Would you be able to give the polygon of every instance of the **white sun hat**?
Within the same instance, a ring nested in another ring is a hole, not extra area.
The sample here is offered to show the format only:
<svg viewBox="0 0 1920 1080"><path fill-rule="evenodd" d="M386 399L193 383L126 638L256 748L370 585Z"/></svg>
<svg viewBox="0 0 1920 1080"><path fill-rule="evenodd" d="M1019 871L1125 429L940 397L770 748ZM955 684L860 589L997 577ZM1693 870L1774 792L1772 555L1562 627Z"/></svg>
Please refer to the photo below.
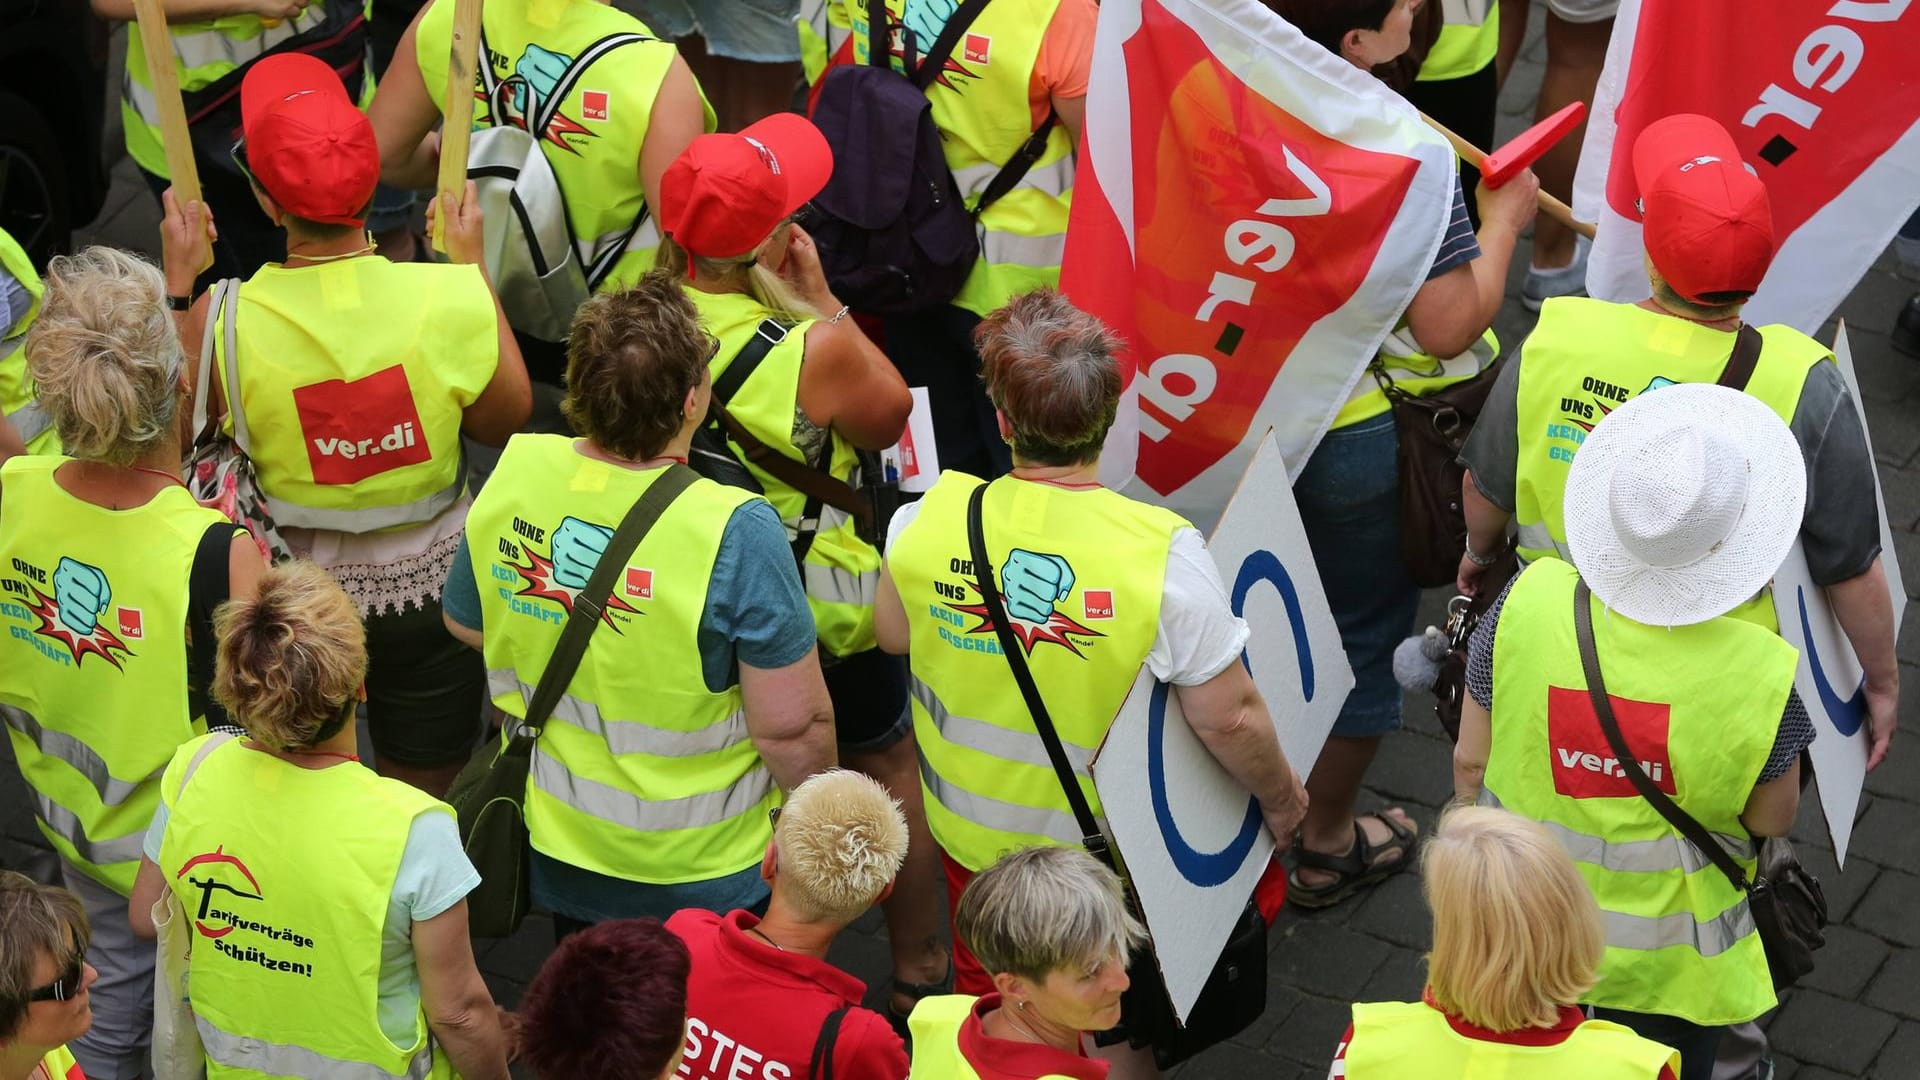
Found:
<svg viewBox="0 0 1920 1080"><path fill-rule="evenodd" d="M1614 411L1592 430L1571 464L1564 499L1565 529L1574 564L1593 592L1611 609L1644 625L1674 626L1700 623L1731 611L1757 594L1780 568L1801 527L1807 479L1802 454L1787 425L1764 403L1741 392L1712 384L1675 384L1641 394Z"/></svg>

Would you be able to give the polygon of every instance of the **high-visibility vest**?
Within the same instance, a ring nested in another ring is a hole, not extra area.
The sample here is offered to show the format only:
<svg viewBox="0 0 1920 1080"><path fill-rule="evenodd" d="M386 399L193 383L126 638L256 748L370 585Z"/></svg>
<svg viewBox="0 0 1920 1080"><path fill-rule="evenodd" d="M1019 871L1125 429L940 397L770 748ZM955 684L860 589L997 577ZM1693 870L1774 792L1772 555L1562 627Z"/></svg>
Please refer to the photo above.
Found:
<svg viewBox="0 0 1920 1080"><path fill-rule="evenodd" d="M558 860L610 877L659 884L712 880L759 862L771 834L768 811L781 803L781 792L749 738L739 686L715 693L705 684L698 630L722 536L736 509L756 495L702 479L682 493L635 551L613 591L603 620L536 745L525 801L533 847ZM633 471L585 456L564 436L515 435L469 514L466 537L480 591L489 685L493 702L512 716L523 717L574 602L607 538L663 469ZM585 551L571 541L590 535L597 541Z"/></svg>
<svg viewBox="0 0 1920 1080"><path fill-rule="evenodd" d="M47 1076L53 1080L85 1080L84 1075L71 1052L64 1045L56 1048L43 1057L41 1064Z"/></svg>
<svg viewBox="0 0 1920 1080"><path fill-rule="evenodd" d="M1030 101L1030 82L1043 39L1060 0L996 0L986 6L953 50L946 73L928 89L933 120L941 134L945 159L968 206L974 206L992 180L1035 130ZM1044 151L1017 186L978 215L982 258L952 303L983 316L1003 306L1011 296L1058 283L1074 179L1074 147L1063 125L1054 125ZM854 39L854 63L867 64L872 51L868 0L838 0L845 5ZM945 22L914 27L918 55L930 48ZM892 27L902 26L904 0L886 0ZM896 47L893 66L904 71L904 60Z"/></svg>
<svg viewBox="0 0 1920 1080"><path fill-rule="evenodd" d="M909 1018L911 1057L910 1075L915 1080L980 1080L979 1074L966 1059L959 1046L959 1033L979 999L969 995L939 995L925 998L916 1004ZM1073 1080L1060 1074L1046 1074L1034 1080Z"/></svg>
<svg viewBox="0 0 1920 1080"><path fill-rule="evenodd" d="M1564 522L1566 480L1574 455L1591 430L1612 410L1646 390L1670 383L1716 382L1728 362L1736 335L1632 305L1569 296L1544 303L1538 323L1513 360L1519 365L1516 388L1517 455L1515 461L1514 519L1518 532L1518 554L1524 562L1551 555L1569 559ZM1745 392L1767 404L1786 423L1791 424L1807 376L1817 364L1834 360L1830 350L1788 326L1774 325L1758 328L1765 344ZM1731 614L1777 630L1770 590L1765 590Z"/></svg>
<svg viewBox="0 0 1920 1080"><path fill-rule="evenodd" d="M15 279L33 298L28 312L11 326L5 327L0 342L0 411L12 425L31 454L59 454L62 448L50 415L38 405L26 370L25 337L40 311L44 294L44 284L27 254L9 234L0 229L0 268Z"/></svg>
<svg viewBox="0 0 1920 1080"><path fill-rule="evenodd" d="M1567 563L1547 557L1526 568L1507 596L1495 634L1493 723L1483 800L1545 824L1569 851L1602 910L1607 940L1598 983L1581 1001L1598 1006L1673 1016L1708 1026L1750 1021L1775 1005L1772 981L1746 896L1639 795L1618 763L1594 715L1576 640L1572 607L1578 573ZM1592 599L1597 655L1622 733L1650 779L1717 838L1750 875L1754 866L1752 838L1739 818L1768 757L1794 678L1798 653L1777 635L1747 621L1724 617L1689 626L1650 627L1610 612Z"/></svg>
<svg viewBox="0 0 1920 1080"><path fill-rule="evenodd" d="M308 267L266 265L240 287L236 323L240 392L223 425L230 435L240 413L251 437L250 455L278 525L359 533L429 521L459 499L466 473L459 438L464 409L479 397L493 377L498 357L496 307L479 267L397 263L369 256ZM221 312L209 312L207 333L214 337L215 376L232 404Z"/></svg>
<svg viewBox="0 0 1920 1080"><path fill-rule="evenodd" d="M450 1079L454 1071L429 1035L424 1011L417 1006L409 1045L396 1045L380 1026L378 1006L384 937L393 889L413 821L426 813L452 814L449 806L402 782L380 777L356 761L307 770L223 734L202 737L181 747L167 768L160 790L169 811L158 864L186 919L195 946L187 984L211 1079L297 1077L313 1080Z"/></svg>
<svg viewBox="0 0 1920 1080"><path fill-rule="evenodd" d="M325 23L330 0L314 0L296 16L270 24L254 13L230 14L213 20L169 23L177 83L182 94L200 90L291 39ZM159 114L143 38L132 27L126 37L126 57L121 108L127 151L141 169L163 178L169 177L160 130ZM375 87L369 63L364 77L360 104L364 108L371 100ZM365 14L371 18L371 0L365 0Z"/></svg>
<svg viewBox="0 0 1920 1080"><path fill-rule="evenodd" d="M1420 68L1416 81L1439 81L1463 78L1478 73L1494 60L1498 51L1500 32L1499 0L1438 0L1442 9L1443 27Z"/></svg>
<svg viewBox="0 0 1920 1080"><path fill-rule="evenodd" d="M157 799L160 774L175 749L205 727L189 706L185 629L192 560L203 533L225 517L194 502L184 487L169 486L137 509L112 510L80 500L58 487L53 471L71 459L51 454L14 457L0 468L0 619L8 627L0 639L0 709L42 833L66 862L122 894L130 894Z"/></svg>
<svg viewBox="0 0 1920 1080"><path fill-rule="evenodd" d="M1423 396L1474 377L1491 365L1499 354L1499 342L1492 329L1488 329L1472 347L1457 356L1443 359L1422 351L1403 325L1387 337L1377 355L1377 362L1399 389L1415 396ZM1370 367L1362 371L1347 400L1331 425L1333 429L1344 428L1389 412L1392 405Z"/></svg>
<svg viewBox="0 0 1920 1080"><path fill-rule="evenodd" d="M746 465L786 524L790 538L807 525L817 529L799 566L822 649L836 656L848 656L874 648L873 607L881 562L880 552L857 535L857 522L846 512L830 505L810 506L810 499L748 460ZM728 404L728 411L758 439L796 461L805 461L803 451L792 442L806 333L816 320L806 320L788 329ZM716 381L771 314L748 294L710 293L688 288L707 330L720 340L720 348L711 365ZM852 444L829 431L830 457L826 465L831 475L858 487L859 460Z"/></svg>
<svg viewBox="0 0 1920 1080"><path fill-rule="evenodd" d="M1620 1024L1598 1019L1581 1022L1563 1041L1553 1045L1527 1045L1475 1039L1454 1030L1443 1013L1424 1002L1356 1003L1352 1009L1352 1035L1344 1057L1346 1080L1388 1080L1416 1076L1432 1080L1545 1076L1560 1080L1659 1080L1663 1066L1679 1075L1680 1056L1670 1048L1647 1039Z"/></svg>
<svg viewBox="0 0 1920 1080"><path fill-rule="evenodd" d="M607 292L630 286L653 267L660 238L657 222L649 212L639 174L640 155L657 97L677 53L673 43L654 40L620 46L595 61L558 109L541 144L565 199L569 223L584 262L622 237L643 212L649 216L596 291ZM488 6L481 15L494 77L520 88L543 92L574 57L610 34L653 33L635 17L597 0L520 0ZM431 98L445 115L454 0L433 0L416 29L418 63ZM484 84L476 70L471 108L474 127L483 126L489 114ZM513 121L523 127L529 108L509 100ZM715 116L703 99L704 131L716 130Z"/></svg>
<svg viewBox="0 0 1920 1080"><path fill-rule="evenodd" d="M984 869L1008 850L1039 844L1078 845L1083 838L974 586L966 513L970 494L982 481L964 473L946 472L922 501L917 518L897 537L889 554L889 571L907 613L911 637L911 695L929 826L945 852L970 870ZM1024 579L1008 561L1012 550L1068 588L1045 622L1033 622L1008 606L1033 674L1089 803L1098 814L1101 803L1086 770L1156 638L1168 552L1174 533L1189 524L1175 513L1100 489L1072 490L1011 478L993 483L985 498L982 516L987 546L1004 592Z"/></svg>
<svg viewBox="0 0 1920 1080"><path fill-rule="evenodd" d="M817 85L824 72L843 48L849 48L850 28L848 16L841 0L802 0L795 22L799 41L804 79L809 87Z"/></svg>

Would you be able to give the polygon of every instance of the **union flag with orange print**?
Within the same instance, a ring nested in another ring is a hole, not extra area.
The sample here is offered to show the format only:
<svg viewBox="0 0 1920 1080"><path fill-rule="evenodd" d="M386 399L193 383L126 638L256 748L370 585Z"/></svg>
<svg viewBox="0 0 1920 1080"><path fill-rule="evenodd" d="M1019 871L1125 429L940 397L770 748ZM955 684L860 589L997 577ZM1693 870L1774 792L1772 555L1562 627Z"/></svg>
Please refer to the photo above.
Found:
<svg viewBox="0 0 1920 1080"><path fill-rule="evenodd" d="M1442 139L1382 84L1312 42L1256 0L1111 0L1103 5L1061 286L1078 304L1111 324L1128 342L1129 397L1109 444L1103 479L1116 484L1133 477L1158 500L1200 517L1217 514L1261 437L1271 427L1296 475L1426 275L1452 207L1452 156Z"/></svg>

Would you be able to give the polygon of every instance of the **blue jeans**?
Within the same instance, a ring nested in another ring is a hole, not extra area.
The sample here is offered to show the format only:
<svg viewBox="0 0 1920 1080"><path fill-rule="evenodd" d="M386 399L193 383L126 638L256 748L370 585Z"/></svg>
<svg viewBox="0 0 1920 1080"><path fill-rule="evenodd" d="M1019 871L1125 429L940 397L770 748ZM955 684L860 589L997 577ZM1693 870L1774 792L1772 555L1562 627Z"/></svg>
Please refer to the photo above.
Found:
<svg viewBox="0 0 1920 1080"><path fill-rule="evenodd" d="M1357 738L1383 735L1400 727L1402 720L1402 691L1392 673L1392 653L1413 628L1420 592L1408 577L1401 558L1396 431L1391 413L1330 431L1312 454L1293 487L1315 562L1356 681L1331 731L1334 735Z"/></svg>

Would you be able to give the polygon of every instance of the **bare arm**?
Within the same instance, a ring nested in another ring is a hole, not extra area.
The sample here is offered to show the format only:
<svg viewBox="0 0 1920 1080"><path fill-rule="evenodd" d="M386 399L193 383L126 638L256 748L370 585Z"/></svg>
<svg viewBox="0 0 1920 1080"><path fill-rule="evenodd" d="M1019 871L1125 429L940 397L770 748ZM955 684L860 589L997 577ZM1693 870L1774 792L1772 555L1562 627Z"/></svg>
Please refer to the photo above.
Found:
<svg viewBox="0 0 1920 1080"><path fill-rule="evenodd" d="M1307 809L1307 794L1298 776L1283 755L1266 705L1246 668L1236 660L1204 684L1173 688L1187 722L1218 763L1257 800L1278 849L1288 849Z"/></svg>
<svg viewBox="0 0 1920 1080"><path fill-rule="evenodd" d="M1076 154L1084 128L1085 108L1085 97L1065 98L1055 96L1050 99L1050 103L1057 115L1061 124L1068 134Z"/></svg>
<svg viewBox="0 0 1920 1080"><path fill-rule="evenodd" d="M836 323L816 322L807 330L805 358L798 389L798 404L812 422L828 426L860 450L880 450L898 443L912 407L912 396L898 370L850 317Z"/></svg>
<svg viewBox="0 0 1920 1080"><path fill-rule="evenodd" d="M129 920L135 936L145 940L155 940L158 932L151 916L151 910L167 888L161 869L143 854L129 902Z"/></svg>
<svg viewBox="0 0 1920 1080"><path fill-rule="evenodd" d="M267 568L266 559L258 545L249 535L243 532L234 536L229 551L228 600L244 600L253 598L257 593L259 583Z"/></svg>
<svg viewBox="0 0 1920 1080"><path fill-rule="evenodd" d="M1471 470L1465 470L1462 481L1462 503L1468 530L1467 545L1469 551L1487 558L1499 550L1504 541L1511 515L1486 498L1475 483ZM1479 582L1487 569L1463 554L1455 585L1461 595L1474 596L1478 594Z"/></svg>
<svg viewBox="0 0 1920 1080"><path fill-rule="evenodd" d="M1467 351L1491 325L1503 299L1510 262L1517 239L1535 214L1538 180L1527 170L1495 190L1482 184L1477 194L1483 224L1477 235L1482 253L1477 259L1425 282L1406 311L1406 322L1414 337L1429 355L1452 357Z"/></svg>
<svg viewBox="0 0 1920 1080"><path fill-rule="evenodd" d="M418 971L424 1012L431 1032L444 1048L456 1073L468 1080L509 1080L504 1045L491 995L477 968L469 939L467 906L464 899L434 918L412 923L412 945Z"/></svg>
<svg viewBox="0 0 1920 1080"><path fill-rule="evenodd" d="M650 115L638 165L642 187L648 206L657 212L661 178L672 163L693 140L706 131L706 108L697 83L685 60L676 55L661 86Z"/></svg>
<svg viewBox="0 0 1920 1080"><path fill-rule="evenodd" d="M254 14L264 18L288 19L299 16L309 0L161 0L169 24L210 21L228 15ZM92 11L102 19L121 22L132 22L136 18L134 0L91 0Z"/></svg>
<svg viewBox="0 0 1920 1080"><path fill-rule="evenodd" d="M399 188L426 189L436 185L438 163L438 140L433 131L441 112L432 100L419 67L416 43L417 28L429 5L424 5L400 38L388 69L381 76L368 113L380 152L382 181Z"/></svg>
<svg viewBox="0 0 1920 1080"><path fill-rule="evenodd" d="M903 602L891 577L890 568L883 564L876 592L874 615L876 636L880 648L892 655L907 655L910 648L910 630Z"/></svg>
<svg viewBox="0 0 1920 1080"><path fill-rule="evenodd" d="M1480 705L1470 694L1463 696L1458 738L1453 753L1454 788L1456 801L1468 804L1476 802L1482 789L1491 742L1491 711Z"/></svg>
<svg viewBox="0 0 1920 1080"><path fill-rule="evenodd" d="M1754 837L1777 837L1789 835L1797 814L1800 795L1800 761L1796 759L1785 775L1755 786L1741 815L1741 822Z"/></svg>
<svg viewBox="0 0 1920 1080"><path fill-rule="evenodd" d="M28 451L18 432L9 419L0 413L0 465L15 456L25 455Z"/></svg>
<svg viewBox="0 0 1920 1080"><path fill-rule="evenodd" d="M812 774L837 764L832 708L823 678L816 648L791 665L773 669L759 669L743 663L738 666L749 735L775 779L784 790L791 791Z"/></svg>
<svg viewBox="0 0 1920 1080"><path fill-rule="evenodd" d="M443 622L450 635L467 646L477 651L483 650L484 645L484 636L483 631L470 628L454 619L443 610Z"/></svg>
<svg viewBox="0 0 1920 1080"><path fill-rule="evenodd" d="M1892 605L1882 560L1888 556L1884 551L1865 572L1850 579L1827 587L1826 592L1835 615L1861 663L1866 679L1864 688L1871 740L1867 769L1875 769L1886 757L1897 723L1899 681Z"/></svg>

